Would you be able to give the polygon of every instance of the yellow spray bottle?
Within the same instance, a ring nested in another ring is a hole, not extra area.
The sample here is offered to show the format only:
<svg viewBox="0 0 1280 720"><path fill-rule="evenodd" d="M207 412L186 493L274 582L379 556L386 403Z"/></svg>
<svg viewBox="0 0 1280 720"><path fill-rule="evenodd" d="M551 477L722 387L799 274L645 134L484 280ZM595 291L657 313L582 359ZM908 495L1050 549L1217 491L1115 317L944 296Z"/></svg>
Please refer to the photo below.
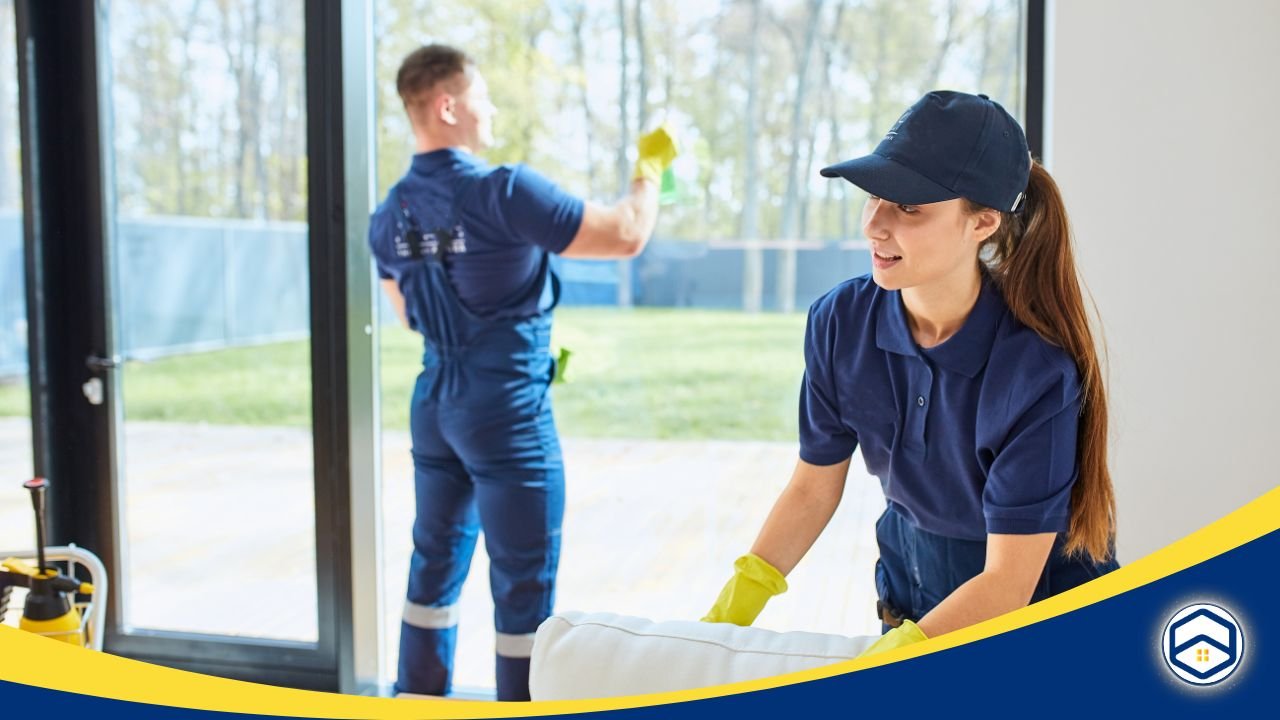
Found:
<svg viewBox="0 0 1280 720"><path fill-rule="evenodd" d="M0 608L7 604L12 587L26 587L28 592L19 624L20 629L78 645L83 645L84 637L81 631L81 617L74 602L76 593L91 594L93 590L91 585L66 576L45 562L45 494L50 484L43 478L36 478L23 484L31 493L36 518L37 544L37 566L33 567L20 560L9 558L0 563Z"/></svg>

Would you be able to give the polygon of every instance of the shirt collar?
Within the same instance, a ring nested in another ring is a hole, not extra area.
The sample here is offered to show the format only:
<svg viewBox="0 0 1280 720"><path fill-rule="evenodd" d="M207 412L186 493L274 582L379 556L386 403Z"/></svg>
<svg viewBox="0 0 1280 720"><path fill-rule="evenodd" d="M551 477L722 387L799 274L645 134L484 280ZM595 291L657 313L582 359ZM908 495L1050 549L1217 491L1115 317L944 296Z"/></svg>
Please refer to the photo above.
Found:
<svg viewBox="0 0 1280 720"><path fill-rule="evenodd" d="M944 368L973 378L983 369L989 356L996 332L1007 307L998 290L984 272L980 292L977 300L959 331L940 345L923 351L918 347L911 335L900 291L888 291L880 305L876 331L876 342L880 349L902 355L917 356L923 352L928 358Z"/></svg>
<svg viewBox="0 0 1280 720"><path fill-rule="evenodd" d="M484 163L479 158L460 149L452 147L416 154L412 157L411 170L418 173L431 174L443 168L476 165Z"/></svg>

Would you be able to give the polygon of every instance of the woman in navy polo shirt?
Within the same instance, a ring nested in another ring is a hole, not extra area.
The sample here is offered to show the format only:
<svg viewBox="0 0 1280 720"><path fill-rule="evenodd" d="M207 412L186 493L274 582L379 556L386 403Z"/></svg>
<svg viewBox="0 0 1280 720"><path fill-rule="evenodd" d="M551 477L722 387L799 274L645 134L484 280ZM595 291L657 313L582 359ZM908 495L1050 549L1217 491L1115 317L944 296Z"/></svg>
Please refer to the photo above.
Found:
<svg viewBox="0 0 1280 720"><path fill-rule="evenodd" d="M876 526L880 555L875 571L884 636L866 652L887 650L986 620L1086 582L1117 567L1113 554L1116 509L1106 461L1107 413L1105 392L1076 274L1063 201L1048 171L1031 160L1023 130L1000 105L982 95L933 91L909 108L870 155L825 168L822 175L843 178L869 192L862 227L873 252L873 273L844 282L811 306L805 340L806 370L800 398L800 458L791 481L774 506L750 553L742 558L705 621L750 624L826 526L841 497L852 453L859 446L869 471L880 479L888 506Z"/></svg>

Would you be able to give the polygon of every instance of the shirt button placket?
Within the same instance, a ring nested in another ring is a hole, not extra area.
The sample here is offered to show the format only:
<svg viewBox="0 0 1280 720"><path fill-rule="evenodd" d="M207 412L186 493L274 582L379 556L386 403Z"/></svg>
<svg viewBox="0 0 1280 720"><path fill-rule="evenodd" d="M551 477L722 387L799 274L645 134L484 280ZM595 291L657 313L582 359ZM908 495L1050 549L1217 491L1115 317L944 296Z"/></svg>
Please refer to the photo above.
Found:
<svg viewBox="0 0 1280 720"><path fill-rule="evenodd" d="M911 430L911 444L922 451L926 448L925 433L928 399L932 391L933 372L926 366L918 376L917 391L911 401L914 405L910 424Z"/></svg>

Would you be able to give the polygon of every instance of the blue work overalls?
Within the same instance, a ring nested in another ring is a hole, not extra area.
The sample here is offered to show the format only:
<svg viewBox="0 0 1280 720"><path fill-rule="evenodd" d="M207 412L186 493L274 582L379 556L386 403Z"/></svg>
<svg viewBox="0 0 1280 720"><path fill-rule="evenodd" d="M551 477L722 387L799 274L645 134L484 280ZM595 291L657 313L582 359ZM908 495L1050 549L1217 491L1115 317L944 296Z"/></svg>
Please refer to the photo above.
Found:
<svg viewBox="0 0 1280 720"><path fill-rule="evenodd" d="M457 180L452 207L429 208L433 217L452 216L444 230L423 231L405 198L393 195L402 210L397 225L396 250L421 260L409 263L399 279L410 324L425 336L424 368L415 385L410 416L417 505L407 597L402 623L397 691L441 695L450 691L458 620L458 602L480 528L484 530L490 561L490 583L495 606L497 699L527 701L529 662L534 631L552 612L564 503L564 468L548 390L556 368L549 347L553 309L559 298L559 282L543 257L544 302L532 317L481 317L462 304L445 270L453 253L465 250L465 232L456 208L475 178Z"/></svg>

